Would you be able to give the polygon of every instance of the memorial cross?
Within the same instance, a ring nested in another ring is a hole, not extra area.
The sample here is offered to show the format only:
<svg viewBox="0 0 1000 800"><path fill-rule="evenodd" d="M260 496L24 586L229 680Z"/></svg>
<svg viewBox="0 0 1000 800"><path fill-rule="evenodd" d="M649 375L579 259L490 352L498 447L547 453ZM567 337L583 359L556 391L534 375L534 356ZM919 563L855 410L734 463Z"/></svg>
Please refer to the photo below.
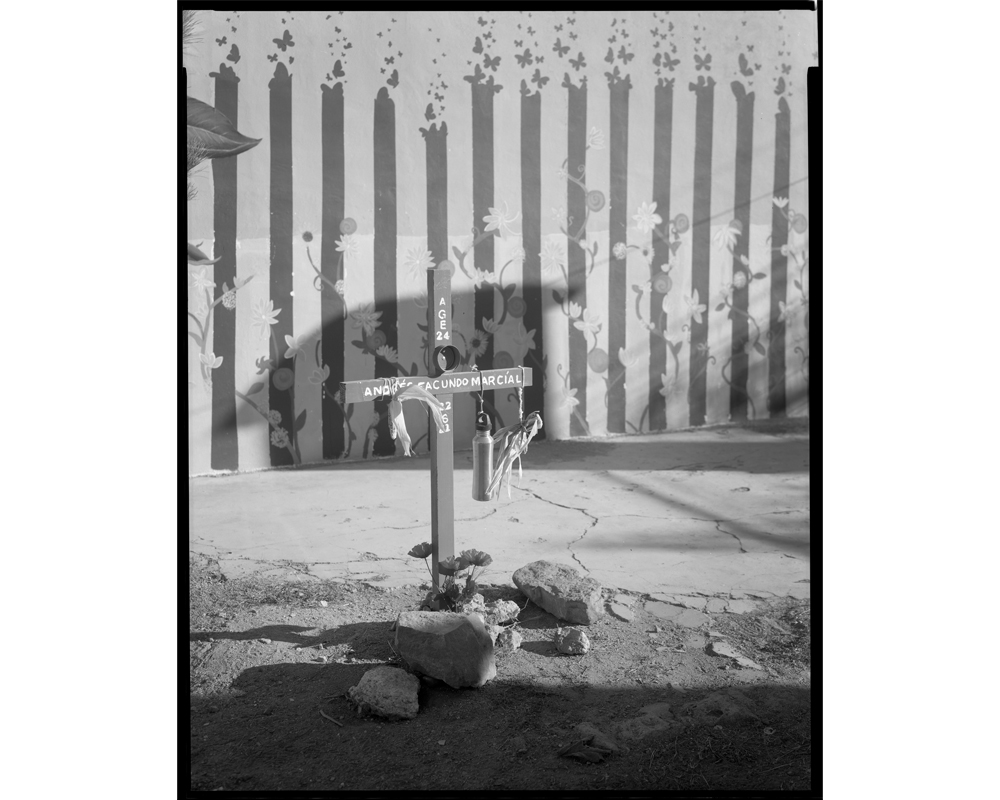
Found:
<svg viewBox="0 0 1000 800"><path fill-rule="evenodd" d="M523 388L532 385L532 369L523 367L516 367L468 372L453 372L460 362L460 353L452 343L451 316L451 269L443 265L428 269L428 346L432 376L405 376L341 382L340 393L345 403L370 402L384 397L388 400L396 390L417 384L441 400L441 427L437 426L428 408L428 418L431 476L432 570L435 587L440 589L439 562L454 557L454 448L452 418L454 393L472 392L509 387Z"/></svg>

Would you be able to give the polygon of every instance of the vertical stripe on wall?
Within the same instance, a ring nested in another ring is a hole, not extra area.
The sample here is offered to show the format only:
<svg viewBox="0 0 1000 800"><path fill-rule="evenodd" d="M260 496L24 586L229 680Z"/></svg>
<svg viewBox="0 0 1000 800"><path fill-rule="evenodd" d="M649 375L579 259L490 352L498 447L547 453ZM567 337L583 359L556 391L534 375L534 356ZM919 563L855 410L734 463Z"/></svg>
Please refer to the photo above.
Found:
<svg viewBox="0 0 1000 800"><path fill-rule="evenodd" d="M381 312L379 329L386 337L385 344L398 351L396 280L396 239L397 233L396 186L395 107L386 87L381 87L374 103L374 295L376 312ZM380 415L373 455L384 456L395 454L396 444L389 432L388 399L379 399L374 403ZM375 358L375 378L393 377L398 375L394 365L381 358Z"/></svg>
<svg viewBox="0 0 1000 800"><path fill-rule="evenodd" d="M669 261L670 249L666 234L670 228L671 151L672 147L673 79L665 80L660 78L654 90L654 118L653 199L656 204L657 212L664 221L663 236L653 235L653 256L651 264L651 277L662 270ZM665 372L667 354L666 341L659 332L651 331L649 337L650 358L649 367L649 430L662 430L666 428L666 398L659 392L662 387L661 377ZM652 287L650 291L649 319L665 336L668 322L663 306L664 295Z"/></svg>
<svg viewBox="0 0 1000 800"><path fill-rule="evenodd" d="M740 222L741 230L733 248L733 265L734 285L732 299L732 357L730 387L730 420L744 422L747 418L748 355L744 348L749 339L749 287L752 273L743 263L741 258L749 259L751 184L753 147L753 128L754 92L747 94L741 81L732 81L731 88L737 102L737 117L734 200L734 218ZM742 281L736 276L743 275Z"/></svg>
<svg viewBox="0 0 1000 800"><path fill-rule="evenodd" d="M292 95L291 76L283 63L279 62L269 83L270 188L270 298L276 311L280 309L276 324L270 326L272 358L276 366L271 372L269 387L269 408L281 414L280 428L286 431L293 447L297 449L294 413L294 378L288 388L278 389L275 376L284 368L294 373L294 359L285 357L285 335L293 336L292 274L293 262ZM273 440L270 444L271 466L281 466L296 463L292 453L284 446L276 446Z"/></svg>
<svg viewBox="0 0 1000 800"><path fill-rule="evenodd" d="M447 124L443 121L439 130L435 122L429 129L421 129L425 140L426 156L427 249L431 252L433 262L435 266L448 259L447 232L447 205L448 201L447 184Z"/></svg>
<svg viewBox="0 0 1000 800"><path fill-rule="evenodd" d="M525 252L522 277L523 298L527 307L521 321L526 331L535 331L534 337L535 349L527 352L523 363L534 370L532 385L524 390L525 414L538 410L544 417L544 363L542 359L543 333L543 299L540 256L541 248L541 95L539 90L532 93L521 90L521 192L523 248ZM545 427L536 434L536 440L545 439Z"/></svg>
<svg viewBox="0 0 1000 800"><path fill-rule="evenodd" d="M472 83L472 92L473 216L473 226L477 232L477 238L484 231L486 224L484 217L490 214L490 208L494 203L493 101L494 87L493 83ZM494 287L488 284L477 287L474 291L474 308L473 329L483 330L483 318L494 319ZM488 273L494 272L494 236L488 236L474 249L474 267ZM494 350L493 337L489 335L485 352L480 356L475 357L475 362L480 368L487 369L492 367ZM494 406L494 391L485 391L484 398L491 410ZM469 331L470 338L474 333Z"/></svg>
<svg viewBox="0 0 1000 800"><path fill-rule="evenodd" d="M689 83L689 89L696 93L694 193L692 215L692 297L697 291L699 304L709 305L709 270L711 239L711 185L714 90L715 82L713 78L698 77L698 83ZM689 422L693 427L705 424L706 410L708 314L703 312L701 324L692 317L689 321L691 337L689 400L690 413Z"/></svg>
<svg viewBox="0 0 1000 800"><path fill-rule="evenodd" d="M568 83L567 142L567 174L579 180L584 179L586 156L586 136L587 88L584 80L579 87ZM590 434L585 422L587 415L587 368L588 344L585 334L571 326L569 330L569 360L570 390L575 389L578 403L570 418L570 437ZM577 244L567 242L568 297L570 301L586 308L586 260L584 252ZM571 180L567 182L567 231L570 236L586 241L583 225L586 215L586 197L582 188Z"/></svg>
<svg viewBox="0 0 1000 800"><path fill-rule="evenodd" d="M626 410L625 368L619 357L619 350L626 348L627 281L625 259L614 258L613 249L616 243L625 244L627 226L628 113L630 79L627 75L624 80L614 80L610 88L609 256L610 260L608 291L609 296L608 317L609 389L608 393L607 430L611 433L624 433Z"/></svg>
<svg viewBox="0 0 1000 800"><path fill-rule="evenodd" d="M236 315L220 303L211 314L212 336L212 352L223 359L220 367L212 369L211 468L221 470L236 470L238 466L238 450L235 396L235 333ZM237 165L236 158L217 158L212 160L214 188L214 256L220 260L214 265L215 300L223 295L223 285L227 284L229 289L234 288L236 276L236 261ZM238 128L238 87L239 79L228 65L222 63L215 75L215 107Z"/></svg>
<svg viewBox="0 0 1000 800"><path fill-rule="evenodd" d="M788 223L781 210L772 204L771 275L770 319L769 332L769 377L768 408L771 417L784 417L786 412L786 400L785 321L779 319L781 313L779 302L786 302L788 257L781 254L781 248L788 243ZM775 116L775 158L773 196L787 199L789 195L790 165L790 110L785 98L781 97L778 102L778 111Z"/></svg>
<svg viewBox="0 0 1000 800"><path fill-rule="evenodd" d="M343 85L338 82L332 89L325 84L321 85L322 165L322 213L321 272L324 279L321 283L322 364L330 370L322 400L323 459L341 458L345 450L344 409L335 399L336 388L345 378L344 356L346 307L343 297L331 287L344 277L338 267L340 253L335 248L335 242L341 237L340 226L345 213L344 145L344 104Z"/></svg>

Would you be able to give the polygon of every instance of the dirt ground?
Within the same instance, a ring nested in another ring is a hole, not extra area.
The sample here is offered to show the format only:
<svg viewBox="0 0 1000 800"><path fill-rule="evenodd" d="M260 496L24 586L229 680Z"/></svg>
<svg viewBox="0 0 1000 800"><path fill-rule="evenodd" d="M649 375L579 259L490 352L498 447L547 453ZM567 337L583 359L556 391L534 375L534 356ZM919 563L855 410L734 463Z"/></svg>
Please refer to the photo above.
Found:
<svg viewBox="0 0 1000 800"><path fill-rule="evenodd" d="M558 655L551 640L559 622L510 586L481 585L486 600L509 599L524 607L517 623L524 644L515 652L496 651L497 677L482 688L455 690L443 685L420 688L420 713L413 721L391 722L356 715L343 695L374 665L400 665L390 648L391 626L401 611L416 610L426 591L418 587L389 590L370 585L320 581L282 582L251 577L226 580L212 561L192 555L190 566L190 790L333 790L807 790L811 789L810 604L800 600L755 600L758 610L746 614L710 613L694 628L656 618L646 607L651 598L631 595L634 620L627 622L609 613L584 629L593 644L589 653L577 656ZM558 756L559 748L585 738L575 727L588 722L619 748L596 764ZM748 667L710 650L712 640L722 640L761 668Z"/></svg>

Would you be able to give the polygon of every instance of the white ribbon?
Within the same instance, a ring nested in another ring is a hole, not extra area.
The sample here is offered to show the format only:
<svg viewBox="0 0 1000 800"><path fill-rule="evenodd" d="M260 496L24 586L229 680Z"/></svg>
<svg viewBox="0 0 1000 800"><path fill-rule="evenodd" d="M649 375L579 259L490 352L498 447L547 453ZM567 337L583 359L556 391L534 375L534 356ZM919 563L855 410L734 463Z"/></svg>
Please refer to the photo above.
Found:
<svg viewBox="0 0 1000 800"><path fill-rule="evenodd" d="M500 429L493 437L493 442L501 447L498 463L491 481L486 491L492 500L496 498L505 475L507 480L508 498L510 498L510 478L514 462L517 462L519 473L519 485L522 476L521 457L526 451L531 440L542 427L542 421L539 413L535 410L522 422Z"/></svg>
<svg viewBox="0 0 1000 800"><path fill-rule="evenodd" d="M410 448L411 440L406 429L403 413L402 403L408 400L416 400L427 405L434 417L434 421L439 428L443 427L442 411L443 405L441 401L426 389L417 384L412 384L394 393L388 405L390 434L394 440L398 437L404 447L404 456L413 456ZM396 388L396 382L393 378L393 383L388 387L390 392Z"/></svg>

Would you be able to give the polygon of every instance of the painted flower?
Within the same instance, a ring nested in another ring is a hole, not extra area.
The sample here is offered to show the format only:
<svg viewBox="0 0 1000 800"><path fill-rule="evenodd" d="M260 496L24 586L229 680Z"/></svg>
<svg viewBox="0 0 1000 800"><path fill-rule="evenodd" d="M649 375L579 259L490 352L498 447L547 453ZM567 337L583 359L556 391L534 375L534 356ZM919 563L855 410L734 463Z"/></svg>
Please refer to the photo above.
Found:
<svg viewBox="0 0 1000 800"><path fill-rule="evenodd" d="M342 234L349 235L355 233L357 229L357 222L352 218L345 218L340 222L339 228Z"/></svg>
<svg viewBox="0 0 1000 800"><path fill-rule="evenodd" d="M688 218L685 214L678 214L673 221L674 228L677 234L683 234L690 228L690 222Z"/></svg>
<svg viewBox="0 0 1000 800"><path fill-rule="evenodd" d="M673 388L670 384L670 377L666 374L661 374L661 387L658 392L664 397L668 397L671 392Z"/></svg>
<svg viewBox="0 0 1000 800"><path fill-rule="evenodd" d="M212 281L208 279L206 272L208 268L203 266L199 268L196 272L192 272L192 278L194 287L201 289L210 289L214 288L216 284Z"/></svg>
<svg viewBox="0 0 1000 800"><path fill-rule="evenodd" d="M627 245L623 242L616 242L613 248L613 252L615 259L621 260L625 259L627 255Z"/></svg>
<svg viewBox="0 0 1000 800"><path fill-rule="evenodd" d="M475 357L482 356L486 351L489 341L489 334L477 329L469 342L470 356Z"/></svg>
<svg viewBox="0 0 1000 800"><path fill-rule="evenodd" d="M687 307L688 318L699 324L703 322L702 314L707 311L707 306L700 303L699 291L695 289L690 297L685 296L683 299Z"/></svg>
<svg viewBox="0 0 1000 800"><path fill-rule="evenodd" d="M320 369L314 369L309 379L309 382L314 385L322 385L329 377L331 372L329 365L325 365Z"/></svg>
<svg viewBox="0 0 1000 800"><path fill-rule="evenodd" d="M542 250L539 254L541 258L541 264L543 272L558 271L566 259L561 246L557 241L549 239L544 242L542 246Z"/></svg>
<svg viewBox="0 0 1000 800"><path fill-rule="evenodd" d="M498 369L504 369L513 367L515 363L513 356L508 351L500 351L495 353L493 361L493 368Z"/></svg>
<svg viewBox="0 0 1000 800"><path fill-rule="evenodd" d="M334 287L336 292L343 298L345 295L345 283L343 279L338 279L335 283Z"/></svg>
<svg viewBox="0 0 1000 800"><path fill-rule="evenodd" d="M526 330L523 324L519 323L517 330L513 334L513 338L515 343L522 347L526 346L528 351L535 349L535 345L534 340L535 330Z"/></svg>
<svg viewBox="0 0 1000 800"><path fill-rule="evenodd" d="M633 218L636 222L636 227L644 234L650 233L654 228L662 223L662 218L656 213L657 202L648 203L643 202L638 209Z"/></svg>
<svg viewBox="0 0 1000 800"><path fill-rule="evenodd" d="M660 271L652 279L650 283L650 288L661 294L666 295L672 287L672 281L666 272Z"/></svg>
<svg viewBox="0 0 1000 800"><path fill-rule="evenodd" d="M272 445L278 448L288 447L290 443L287 431L283 428L278 428L270 433L270 440Z"/></svg>
<svg viewBox="0 0 1000 800"><path fill-rule="evenodd" d="M482 322L483 327L489 334L495 334L499 329L499 325L492 319L483 317Z"/></svg>
<svg viewBox="0 0 1000 800"><path fill-rule="evenodd" d="M261 357L256 360L255 364L257 368L257 375L264 374L269 369L274 367L273 361L268 357Z"/></svg>
<svg viewBox="0 0 1000 800"><path fill-rule="evenodd" d="M551 213L553 218L557 224L562 224L566 219L567 213L565 207L551 207Z"/></svg>
<svg viewBox="0 0 1000 800"><path fill-rule="evenodd" d="M620 348L618 352L618 358L622 365L627 368L633 366L638 363L638 358L634 355L624 348Z"/></svg>
<svg viewBox="0 0 1000 800"><path fill-rule="evenodd" d="M267 420L270 424L276 427L280 424L282 420L282 416L280 412L276 410L271 410L266 413Z"/></svg>
<svg viewBox="0 0 1000 800"><path fill-rule="evenodd" d="M605 206L605 198L603 193L598 190L590 190L586 196L586 205L591 212L598 212Z"/></svg>
<svg viewBox="0 0 1000 800"><path fill-rule="evenodd" d="M411 299L412 301L418 308L426 310L428 303L428 297L426 292L422 292L414 295Z"/></svg>
<svg viewBox="0 0 1000 800"><path fill-rule="evenodd" d="M786 198L776 196L772 198L773 205L778 208L783 209L788 205L789 200Z"/></svg>
<svg viewBox="0 0 1000 800"><path fill-rule="evenodd" d="M222 305L229 310L235 310L236 306L236 290L229 290L222 295Z"/></svg>
<svg viewBox="0 0 1000 800"><path fill-rule="evenodd" d="M273 374L272 381L276 389L283 390L289 389L294 383L294 374L290 368L283 367L278 369Z"/></svg>
<svg viewBox="0 0 1000 800"><path fill-rule="evenodd" d="M568 178L568 174L565 168L565 166L561 166L557 171L556 176L559 181L563 179ZM552 210L555 212L555 209Z"/></svg>
<svg viewBox="0 0 1000 800"><path fill-rule="evenodd" d="M297 337L289 335L285 335L284 338L288 348L283 356L286 358L293 358L297 355L304 355L302 348L303 344L301 336Z"/></svg>
<svg viewBox="0 0 1000 800"><path fill-rule="evenodd" d="M422 281L426 281L426 271L433 266L433 258L431 252L422 247L417 247L409 251L403 263L404 268L408 269L412 278Z"/></svg>
<svg viewBox="0 0 1000 800"><path fill-rule="evenodd" d="M497 208L490 207L490 214L483 217L483 220L487 223L485 231L497 230L502 238L506 238L507 234L514 234L509 225L519 218L519 212L513 216L510 215L508 206L505 200L503 213Z"/></svg>
<svg viewBox="0 0 1000 800"><path fill-rule="evenodd" d="M718 231L713 235L713 240L717 247L732 250L736 243L740 231L727 224L726 226L720 227Z"/></svg>
<svg viewBox="0 0 1000 800"><path fill-rule="evenodd" d="M808 227L808 222L806 217L801 214L796 214L792 220L791 225L792 228L795 232L800 234L805 233Z"/></svg>
<svg viewBox="0 0 1000 800"><path fill-rule="evenodd" d="M407 554L412 557L424 559L431 555L433 551L431 543L424 542L413 547Z"/></svg>
<svg viewBox="0 0 1000 800"><path fill-rule="evenodd" d="M587 148L600 149L604 149L604 137L603 132L595 127L592 127L586 138L586 144Z"/></svg>
<svg viewBox="0 0 1000 800"><path fill-rule="evenodd" d="M380 326L380 318L383 312L375 311L374 303L369 303L348 314L352 320L352 327L357 328L363 328L366 333L370 335Z"/></svg>
<svg viewBox="0 0 1000 800"><path fill-rule="evenodd" d="M369 347L377 352L377 349L387 344L387 336L383 330L376 330L368 336L368 343Z"/></svg>
<svg viewBox="0 0 1000 800"><path fill-rule="evenodd" d="M576 397L577 391L576 387L571 389L564 385L561 389L560 407L572 409L578 405L580 401Z"/></svg>
<svg viewBox="0 0 1000 800"><path fill-rule="evenodd" d="M573 323L575 328L586 333L598 333L601 328L601 318L599 314L593 312L588 308L584 308L582 319Z"/></svg>
<svg viewBox="0 0 1000 800"><path fill-rule="evenodd" d="M728 304L731 300L733 289L733 284L725 284L720 290L719 294L721 301Z"/></svg>
<svg viewBox="0 0 1000 800"><path fill-rule="evenodd" d="M742 254L739 256L739 260L742 265L749 268L750 264L749 258L746 255Z"/></svg>
<svg viewBox="0 0 1000 800"><path fill-rule="evenodd" d="M799 305L794 301L788 305L783 301L778 302L780 313L778 319L779 322L790 320L794 315Z"/></svg>
<svg viewBox="0 0 1000 800"><path fill-rule="evenodd" d="M492 559L490 555L484 552L473 549L461 551L460 555L469 565L473 566L484 567L488 566L492 563Z"/></svg>
<svg viewBox="0 0 1000 800"><path fill-rule="evenodd" d="M578 304L574 302L569 302L569 316L573 319L578 319L581 315L582 311L582 307Z"/></svg>
<svg viewBox="0 0 1000 800"><path fill-rule="evenodd" d="M269 330L269 326L276 324L278 315L282 309L274 309L273 304L273 300L268 300L265 306L264 300L259 300L254 308L253 328L260 328L261 333L264 334Z"/></svg>
<svg viewBox="0 0 1000 800"><path fill-rule="evenodd" d="M515 262L523 262L525 257L525 252L523 248L519 243L513 246L510 252L510 259Z"/></svg>
<svg viewBox="0 0 1000 800"><path fill-rule="evenodd" d="M523 317L527 310L527 304L521 297L515 296L508 301L508 312L511 317L516 318Z"/></svg>
<svg viewBox="0 0 1000 800"><path fill-rule="evenodd" d="M733 285L735 289L744 289L747 285L747 276L745 272L741 270L734 272L733 279Z"/></svg>
<svg viewBox="0 0 1000 800"><path fill-rule="evenodd" d="M395 363L399 360L397 354L394 348L388 345L383 345L378 347L375 354L391 363Z"/></svg>
<svg viewBox="0 0 1000 800"><path fill-rule="evenodd" d="M466 567L453 556L448 559L438 561L438 573L445 576L452 576Z"/></svg>
<svg viewBox="0 0 1000 800"><path fill-rule="evenodd" d="M357 237L351 234L343 234L341 238L336 243L336 250L345 254L345 256L355 256L358 254L359 244Z"/></svg>
<svg viewBox="0 0 1000 800"><path fill-rule="evenodd" d="M217 368L223 363L223 356L215 356L214 352L206 354L204 353L199 354L200 361L211 369Z"/></svg>
<svg viewBox="0 0 1000 800"><path fill-rule="evenodd" d="M474 268L471 270L474 287L487 286L494 284L496 281L496 277L495 273L488 271Z"/></svg>

